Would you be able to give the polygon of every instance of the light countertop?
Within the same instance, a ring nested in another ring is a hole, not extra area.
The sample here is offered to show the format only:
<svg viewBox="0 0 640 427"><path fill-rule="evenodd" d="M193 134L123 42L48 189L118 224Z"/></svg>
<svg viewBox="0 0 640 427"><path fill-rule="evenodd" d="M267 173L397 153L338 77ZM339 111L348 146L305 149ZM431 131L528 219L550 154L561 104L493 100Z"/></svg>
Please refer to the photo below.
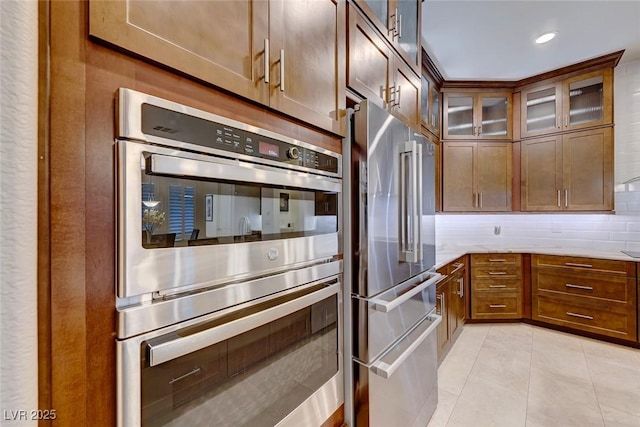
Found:
<svg viewBox="0 0 640 427"><path fill-rule="evenodd" d="M441 245L436 248L436 262L435 267L439 268L449 263L459 257L466 254L481 253L524 253L554 255L583 257L627 261L640 262L640 258L634 258L625 254L620 251L606 251L594 249L561 248L555 247L504 247L485 245L476 245L472 244L466 245Z"/></svg>

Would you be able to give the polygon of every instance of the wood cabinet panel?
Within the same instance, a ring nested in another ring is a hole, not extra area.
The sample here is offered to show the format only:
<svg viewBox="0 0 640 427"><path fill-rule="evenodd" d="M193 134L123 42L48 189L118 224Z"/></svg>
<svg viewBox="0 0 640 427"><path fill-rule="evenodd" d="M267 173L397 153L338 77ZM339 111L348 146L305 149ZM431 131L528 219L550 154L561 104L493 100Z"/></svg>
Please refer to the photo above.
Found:
<svg viewBox="0 0 640 427"><path fill-rule="evenodd" d="M532 256L532 267L555 267L575 272L587 271L599 274L616 275L630 277L636 277L636 263L629 261L602 259L582 257L551 255L537 254Z"/></svg>
<svg viewBox="0 0 640 427"><path fill-rule="evenodd" d="M463 256L438 269L439 273L445 275L445 278L438 283L436 290L436 295L437 301L436 308L436 312L442 316L442 320L437 329L438 345L438 361L440 363L455 341L461 332L464 323L466 319L467 305L467 288L468 256Z"/></svg>
<svg viewBox="0 0 640 427"><path fill-rule="evenodd" d="M521 142L521 205L523 211L604 211L613 209L613 140L612 127L591 130L527 140Z"/></svg>
<svg viewBox="0 0 640 427"><path fill-rule="evenodd" d="M496 281L500 281L516 279L521 279L521 266L480 266L472 265L472 275L474 282L478 279L487 279Z"/></svg>
<svg viewBox="0 0 640 427"><path fill-rule="evenodd" d="M494 266L509 265L513 265L520 266L522 259L522 255L514 253L490 253L486 254L473 254L472 257L473 266L488 265Z"/></svg>
<svg viewBox="0 0 640 427"><path fill-rule="evenodd" d="M437 328L438 354L438 362L440 363L444 358L450 346L449 317L448 307L449 293L449 281L445 279L445 281L440 283L437 288L436 293L437 302L436 307L436 313L443 318Z"/></svg>
<svg viewBox="0 0 640 427"><path fill-rule="evenodd" d="M567 134L563 136L563 176L564 208L572 211L587 210L613 210L613 139L612 128L601 129Z"/></svg>
<svg viewBox="0 0 640 427"><path fill-rule="evenodd" d="M112 1L91 0L89 17L90 21L89 30L92 36L213 85L275 109L288 115L337 134L343 134L345 101L344 52L345 5L343 1L287 2L283 0L257 1L253 0L204 2L200 1L178 2L122 0ZM219 23L212 22L212 18L219 19Z"/></svg>
<svg viewBox="0 0 640 427"><path fill-rule="evenodd" d="M543 295L538 295L533 301L533 319L549 323L573 328L622 339L635 341L637 339L635 310L633 308L630 313L623 311L606 310L601 307L585 304L582 300L574 299L553 298Z"/></svg>
<svg viewBox="0 0 640 427"><path fill-rule="evenodd" d="M522 301L520 293L505 293L498 292L494 293L481 293L483 294L474 293L472 300L472 313L473 319L518 319L522 317Z"/></svg>
<svg viewBox="0 0 640 427"><path fill-rule="evenodd" d="M443 143L443 211L511 211L512 177L512 144L505 142L490 142L457 141Z"/></svg>
<svg viewBox="0 0 640 427"><path fill-rule="evenodd" d="M391 98L391 113L415 129L419 129L420 125L420 117L419 110L420 102L421 84L420 79L411 68L407 66L405 62L396 57L393 62L394 67L393 74L393 88Z"/></svg>
<svg viewBox="0 0 640 427"><path fill-rule="evenodd" d="M559 272L549 269L536 269L535 274L535 286L534 291L538 294L557 294L578 296L590 299L606 301L625 304L630 301L635 301L635 279L631 279L624 277L613 277L610 275L598 275L588 272L565 271Z"/></svg>

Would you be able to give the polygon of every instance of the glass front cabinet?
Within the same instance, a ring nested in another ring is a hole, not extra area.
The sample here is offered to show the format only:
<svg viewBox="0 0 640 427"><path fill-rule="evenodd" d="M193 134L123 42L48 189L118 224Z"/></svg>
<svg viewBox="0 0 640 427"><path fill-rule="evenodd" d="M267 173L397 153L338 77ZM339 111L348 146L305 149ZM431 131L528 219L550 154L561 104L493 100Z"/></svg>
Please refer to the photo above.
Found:
<svg viewBox="0 0 640 427"><path fill-rule="evenodd" d="M444 104L443 108L444 120L443 130L444 132L443 139L463 139L510 140L512 135L512 93L482 93L444 93Z"/></svg>
<svg viewBox="0 0 640 427"><path fill-rule="evenodd" d="M596 126L611 124L613 119L612 99L613 95L612 78L612 68L602 70L569 78L558 82L526 89L521 91L521 111L522 115L521 128L522 137L528 137L560 132L575 130Z"/></svg>
<svg viewBox="0 0 640 427"><path fill-rule="evenodd" d="M438 89L434 82L427 76L423 73L421 77L421 120L422 126L438 137L440 136L440 94Z"/></svg>

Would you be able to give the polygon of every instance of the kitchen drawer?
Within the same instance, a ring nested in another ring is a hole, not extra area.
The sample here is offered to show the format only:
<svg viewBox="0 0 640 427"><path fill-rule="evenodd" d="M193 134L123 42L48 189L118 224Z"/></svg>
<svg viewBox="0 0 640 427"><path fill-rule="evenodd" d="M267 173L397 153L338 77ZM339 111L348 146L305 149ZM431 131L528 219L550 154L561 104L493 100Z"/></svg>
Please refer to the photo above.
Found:
<svg viewBox="0 0 640 427"><path fill-rule="evenodd" d="M542 268L533 270L533 290L534 294L562 294L582 297L595 300L620 303L624 304L629 303L635 305L636 297L636 280L624 277L608 275L600 275L587 272L559 271L555 269L544 269Z"/></svg>
<svg viewBox="0 0 640 427"><path fill-rule="evenodd" d="M472 307L471 311L472 319L518 319L522 317L522 303L520 293L485 293L481 294L474 294L472 300Z"/></svg>
<svg viewBox="0 0 640 427"><path fill-rule="evenodd" d="M519 267L521 264L521 254L509 253L490 253L488 254L472 254L471 263L472 261L472 266L487 265L495 266L502 265L515 265Z"/></svg>
<svg viewBox="0 0 640 427"><path fill-rule="evenodd" d="M635 310L619 310L613 311L601 309L589 304L580 303L580 301L542 296L533 299L533 319L549 323L613 337L629 340L636 340L636 319Z"/></svg>
<svg viewBox="0 0 640 427"><path fill-rule="evenodd" d="M522 285L522 280L518 278L499 276L493 278L483 278L479 279L474 277L471 286L473 292L520 292Z"/></svg>
<svg viewBox="0 0 640 427"><path fill-rule="evenodd" d="M570 269L572 271L590 271L601 274L608 274L632 277L636 277L636 268L634 262L614 260L607 260L592 258L545 255L532 255L532 267L549 267Z"/></svg>
<svg viewBox="0 0 640 427"><path fill-rule="evenodd" d="M522 273L520 266L497 265L495 266L472 266L472 283L477 280L481 279L502 280L506 280L521 279Z"/></svg>

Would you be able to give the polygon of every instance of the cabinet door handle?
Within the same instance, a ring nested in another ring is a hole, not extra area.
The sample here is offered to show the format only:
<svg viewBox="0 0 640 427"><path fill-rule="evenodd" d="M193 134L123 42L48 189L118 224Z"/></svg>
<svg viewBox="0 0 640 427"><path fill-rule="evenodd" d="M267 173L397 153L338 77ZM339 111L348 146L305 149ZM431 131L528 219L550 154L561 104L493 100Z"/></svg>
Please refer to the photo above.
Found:
<svg viewBox="0 0 640 427"><path fill-rule="evenodd" d="M397 30L398 39L401 39L402 37L402 18L401 14L398 14L398 32Z"/></svg>
<svg viewBox="0 0 640 427"><path fill-rule="evenodd" d="M270 79L270 69L269 64L270 48L269 39L265 37L264 42L264 80L266 84L268 84Z"/></svg>
<svg viewBox="0 0 640 427"><path fill-rule="evenodd" d="M592 265L588 264L572 263L568 262L564 264L567 266L574 267L591 268L593 267Z"/></svg>
<svg viewBox="0 0 640 427"><path fill-rule="evenodd" d="M440 302L440 313L442 316L445 312L445 294L440 294L436 297Z"/></svg>
<svg viewBox="0 0 640 427"><path fill-rule="evenodd" d="M577 285L568 283L564 285L568 288L577 289L589 290L593 290L593 287L589 286L587 286Z"/></svg>
<svg viewBox="0 0 640 427"><path fill-rule="evenodd" d="M501 272L494 272L490 271L492 272L488 272L488 275L506 275L507 273L503 271Z"/></svg>
<svg viewBox="0 0 640 427"><path fill-rule="evenodd" d="M492 308L506 308L506 305L502 304L490 304L489 307Z"/></svg>
<svg viewBox="0 0 640 427"><path fill-rule="evenodd" d="M573 317L581 318L582 319L592 320L595 318L592 316L590 316L577 313L567 312L566 311L566 315Z"/></svg>
<svg viewBox="0 0 640 427"><path fill-rule="evenodd" d="M506 288L506 285L489 285L490 288Z"/></svg>
<svg viewBox="0 0 640 427"><path fill-rule="evenodd" d="M569 193L568 189L563 190L565 191L565 208L568 208L569 200Z"/></svg>
<svg viewBox="0 0 640 427"><path fill-rule="evenodd" d="M568 127L569 121L569 115L567 115L569 114L565 115L565 119L564 124L565 127Z"/></svg>
<svg viewBox="0 0 640 427"><path fill-rule="evenodd" d="M476 134L476 126L473 126L472 124L472 136L475 136Z"/></svg>
<svg viewBox="0 0 640 427"><path fill-rule="evenodd" d="M400 109L401 107L401 87L403 86L398 86L396 90L397 96L397 101L395 105Z"/></svg>
<svg viewBox="0 0 640 427"><path fill-rule="evenodd" d="M557 205L559 209L561 206L561 191L559 188L557 191Z"/></svg>
<svg viewBox="0 0 640 427"><path fill-rule="evenodd" d="M479 206L482 210L483 206L483 192L480 192L479 195L479 202L480 206Z"/></svg>
<svg viewBox="0 0 640 427"><path fill-rule="evenodd" d="M481 136L482 130L482 126L478 126L477 133L478 136Z"/></svg>
<svg viewBox="0 0 640 427"><path fill-rule="evenodd" d="M464 278L460 278L459 280L458 278L459 287L459 291L458 293L461 299L462 298L464 297Z"/></svg>
<svg viewBox="0 0 640 427"><path fill-rule="evenodd" d="M477 208L478 206L478 193L473 193L474 197L474 208Z"/></svg>
<svg viewBox="0 0 640 427"><path fill-rule="evenodd" d="M280 49L280 87L281 93L285 91L285 55L284 49Z"/></svg>

